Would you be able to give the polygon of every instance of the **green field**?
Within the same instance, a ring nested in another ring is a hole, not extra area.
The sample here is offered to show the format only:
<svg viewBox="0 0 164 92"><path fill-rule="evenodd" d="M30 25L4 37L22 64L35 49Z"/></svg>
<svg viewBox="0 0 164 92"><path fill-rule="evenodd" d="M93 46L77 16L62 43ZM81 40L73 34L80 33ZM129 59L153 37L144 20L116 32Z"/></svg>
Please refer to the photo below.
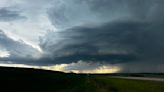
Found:
<svg viewBox="0 0 164 92"><path fill-rule="evenodd" d="M93 91L96 92L164 92L164 83L160 82L149 81L137 80L122 79L116 78L107 77L93 76L94 81L96 81L96 85L93 86L97 87L96 86L100 88L101 89L97 91ZM101 91L102 88L103 91Z"/></svg>
<svg viewBox="0 0 164 92"><path fill-rule="evenodd" d="M164 92L164 82L147 81L139 80L135 80L123 79L115 78L105 75L97 75L77 74L69 74L58 72L47 71L41 70L32 69L14 68L0 68L0 79L1 87L0 85L1 90L6 90L1 92L11 91L10 92L14 91L19 92Z"/></svg>

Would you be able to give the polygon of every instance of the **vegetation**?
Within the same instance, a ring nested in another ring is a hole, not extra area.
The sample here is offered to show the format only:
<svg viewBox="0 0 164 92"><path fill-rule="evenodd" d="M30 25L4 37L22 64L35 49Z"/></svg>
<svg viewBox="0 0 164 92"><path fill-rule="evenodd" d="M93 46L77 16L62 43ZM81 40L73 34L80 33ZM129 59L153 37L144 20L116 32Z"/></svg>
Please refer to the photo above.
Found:
<svg viewBox="0 0 164 92"><path fill-rule="evenodd" d="M0 68L0 76L1 90L4 90L4 92L8 91L25 92L164 92L164 83L162 82L149 81L137 80L132 80L115 78L105 75L96 75L78 74L68 73L54 72L50 71L33 69L15 68Z"/></svg>
<svg viewBox="0 0 164 92"><path fill-rule="evenodd" d="M162 82L149 81L143 80L136 80L122 79L116 78L106 77L102 77L96 76L98 77L94 77L98 84L106 89L107 90L103 92L164 92L164 83ZM101 92L100 90L99 92Z"/></svg>

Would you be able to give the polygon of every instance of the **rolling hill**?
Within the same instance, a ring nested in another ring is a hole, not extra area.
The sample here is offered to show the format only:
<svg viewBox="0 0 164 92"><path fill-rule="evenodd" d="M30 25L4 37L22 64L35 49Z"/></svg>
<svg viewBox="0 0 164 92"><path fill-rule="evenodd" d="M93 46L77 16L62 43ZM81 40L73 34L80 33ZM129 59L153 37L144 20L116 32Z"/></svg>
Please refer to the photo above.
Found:
<svg viewBox="0 0 164 92"><path fill-rule="evenodd" d="M65 73L52 71L36 69L17 68L13 68L1 67L0 70L0 91L3 92L8 92L6 91L15 92L164 92L164 83L162 82L151 81L141 80L133 80L123 79L107 76L109 75L97 75L81 74Z"/></svg>

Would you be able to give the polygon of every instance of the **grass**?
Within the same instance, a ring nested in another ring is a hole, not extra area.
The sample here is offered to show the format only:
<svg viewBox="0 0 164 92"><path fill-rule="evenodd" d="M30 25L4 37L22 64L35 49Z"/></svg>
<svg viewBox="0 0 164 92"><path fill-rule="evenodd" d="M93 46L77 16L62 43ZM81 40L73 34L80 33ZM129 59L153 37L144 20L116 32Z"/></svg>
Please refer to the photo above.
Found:
<svg viewBox="0 0 164 92"><path fill-rule="evenodd" d="M11 91L22 92L164 92L164 82L147 81L141 80L131 80L125 79L113 78L105 75L97 75L77 74L68 74L60 72L56 72L40 70L33 69L15 68L0 68L0 85L1 83L0 89L1 87L0 91L4 90L4 92L8 91L13 92Z"/></svg>
<svg viewBox="0 0 164 92"><path fill-rule="evenodd" d="M102 77L96 76L98 77L94 77L98 84L100 85L104 85L104 86L107 90L104 92L164 92L164 83L162 82L149 81L141 80L136 80L122 79L116 78L106 77Z"/></svg>

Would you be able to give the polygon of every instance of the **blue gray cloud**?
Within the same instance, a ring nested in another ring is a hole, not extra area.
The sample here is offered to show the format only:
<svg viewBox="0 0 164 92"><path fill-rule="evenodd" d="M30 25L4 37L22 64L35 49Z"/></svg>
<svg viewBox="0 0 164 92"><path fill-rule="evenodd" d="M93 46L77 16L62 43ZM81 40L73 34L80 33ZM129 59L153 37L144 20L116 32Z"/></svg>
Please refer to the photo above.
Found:
<svg viewBox="0 0 164 92"><path fill-rule="evenodd" d="M0 61L10 61L14 63L29 63L24 61L29 61L34 59L38 57L40 57L40 52L31 46L27 44L22 41L16 41L9 37L1 30L0 31L0 49L5 49L9 54L9 56L4 58L2 58L4 57L0 58Z"/></svg>
<svg viewBox="0 0 164 92"><path fill-rule="evenodd" d="M164 34L163 30L164 18L163 8L164 2L161 0L139 0L135 1L129 0L100 0L102 1L96 0L73 0L69 1L61 1L58 5L53 7L48 11L49 17L53 25L60 29L58 32L53 32L47 33L41 41L40 46L54 62L61 63L67 62L66 63L74 62L79 60L99 62L105 62L115 64L128 64L124 66L125 72L128 67L130 61L136 63L136 69L140 64L140 62L146 62L141 64L141 65L145 64L147 72L150 67L150 72L153 68L148 66L154 65L155 67L154 61L157 65L163 62L164 58L163 59L164 49L164 45L162 41L164 39L162 35Z"/></svg>
<svg viewBox="0 0 164 92"><path fill-rule="evenodd" d="M0 21L10 21L22 19L25 19L26 17L21 15L21 13L19 11L13 10L9 8L1 8L0 11Z"/></svg>
<svg viewBox="0 0 164 92"><path fill-rule="evenodd" d="M128 72L129 69L136 71L154 71L160 71L159 65L163 66L164 45L163 41L164 27L164 0L68 0L53 0L48 4L44 1L40 1L36 6L32 4L23 8L24 10L23 14L27 15L30 21L27 22L28 26L24 25L23 27L30 27L24 29L26 32L22 32L22 35L26 35L25 34L29 28L28 32L35 32L34 34L45 33L37 40L38 36L27 36L26 39L34 37L39 46L43 51L42 55L39 59L35 59L21 58L21 54L25 57L29 57L29 54L33 56L36 51L33 47L23 43L19 41L15 41L4 35L0 35L2 38L0 39L1 47L3 46L8 51L9 51L12 57L17 57L17 59L11 61L17 62L21 61L26 64L45 65L50 65L77 62L81 60L86 63L93 62L91 63L106 64L119 64L122 68L122 72ZM8 21L21 18L21 13L9 10L0 10L2 13L0 19L4 19ZM51 31L39 31L42 30L44 24L44 29L51 29ZM34 31L35 25L37 26L37 31ZM141 66L146 66L143 68L137 68ZM30 3L30 1L26 1L25 3ZM133 70L131 66L136 67ZM46 5L42 6L44 2ZM16 60L19 58L20 56L20 60ZM45 20L46 22L42 21Z"/></svg>

